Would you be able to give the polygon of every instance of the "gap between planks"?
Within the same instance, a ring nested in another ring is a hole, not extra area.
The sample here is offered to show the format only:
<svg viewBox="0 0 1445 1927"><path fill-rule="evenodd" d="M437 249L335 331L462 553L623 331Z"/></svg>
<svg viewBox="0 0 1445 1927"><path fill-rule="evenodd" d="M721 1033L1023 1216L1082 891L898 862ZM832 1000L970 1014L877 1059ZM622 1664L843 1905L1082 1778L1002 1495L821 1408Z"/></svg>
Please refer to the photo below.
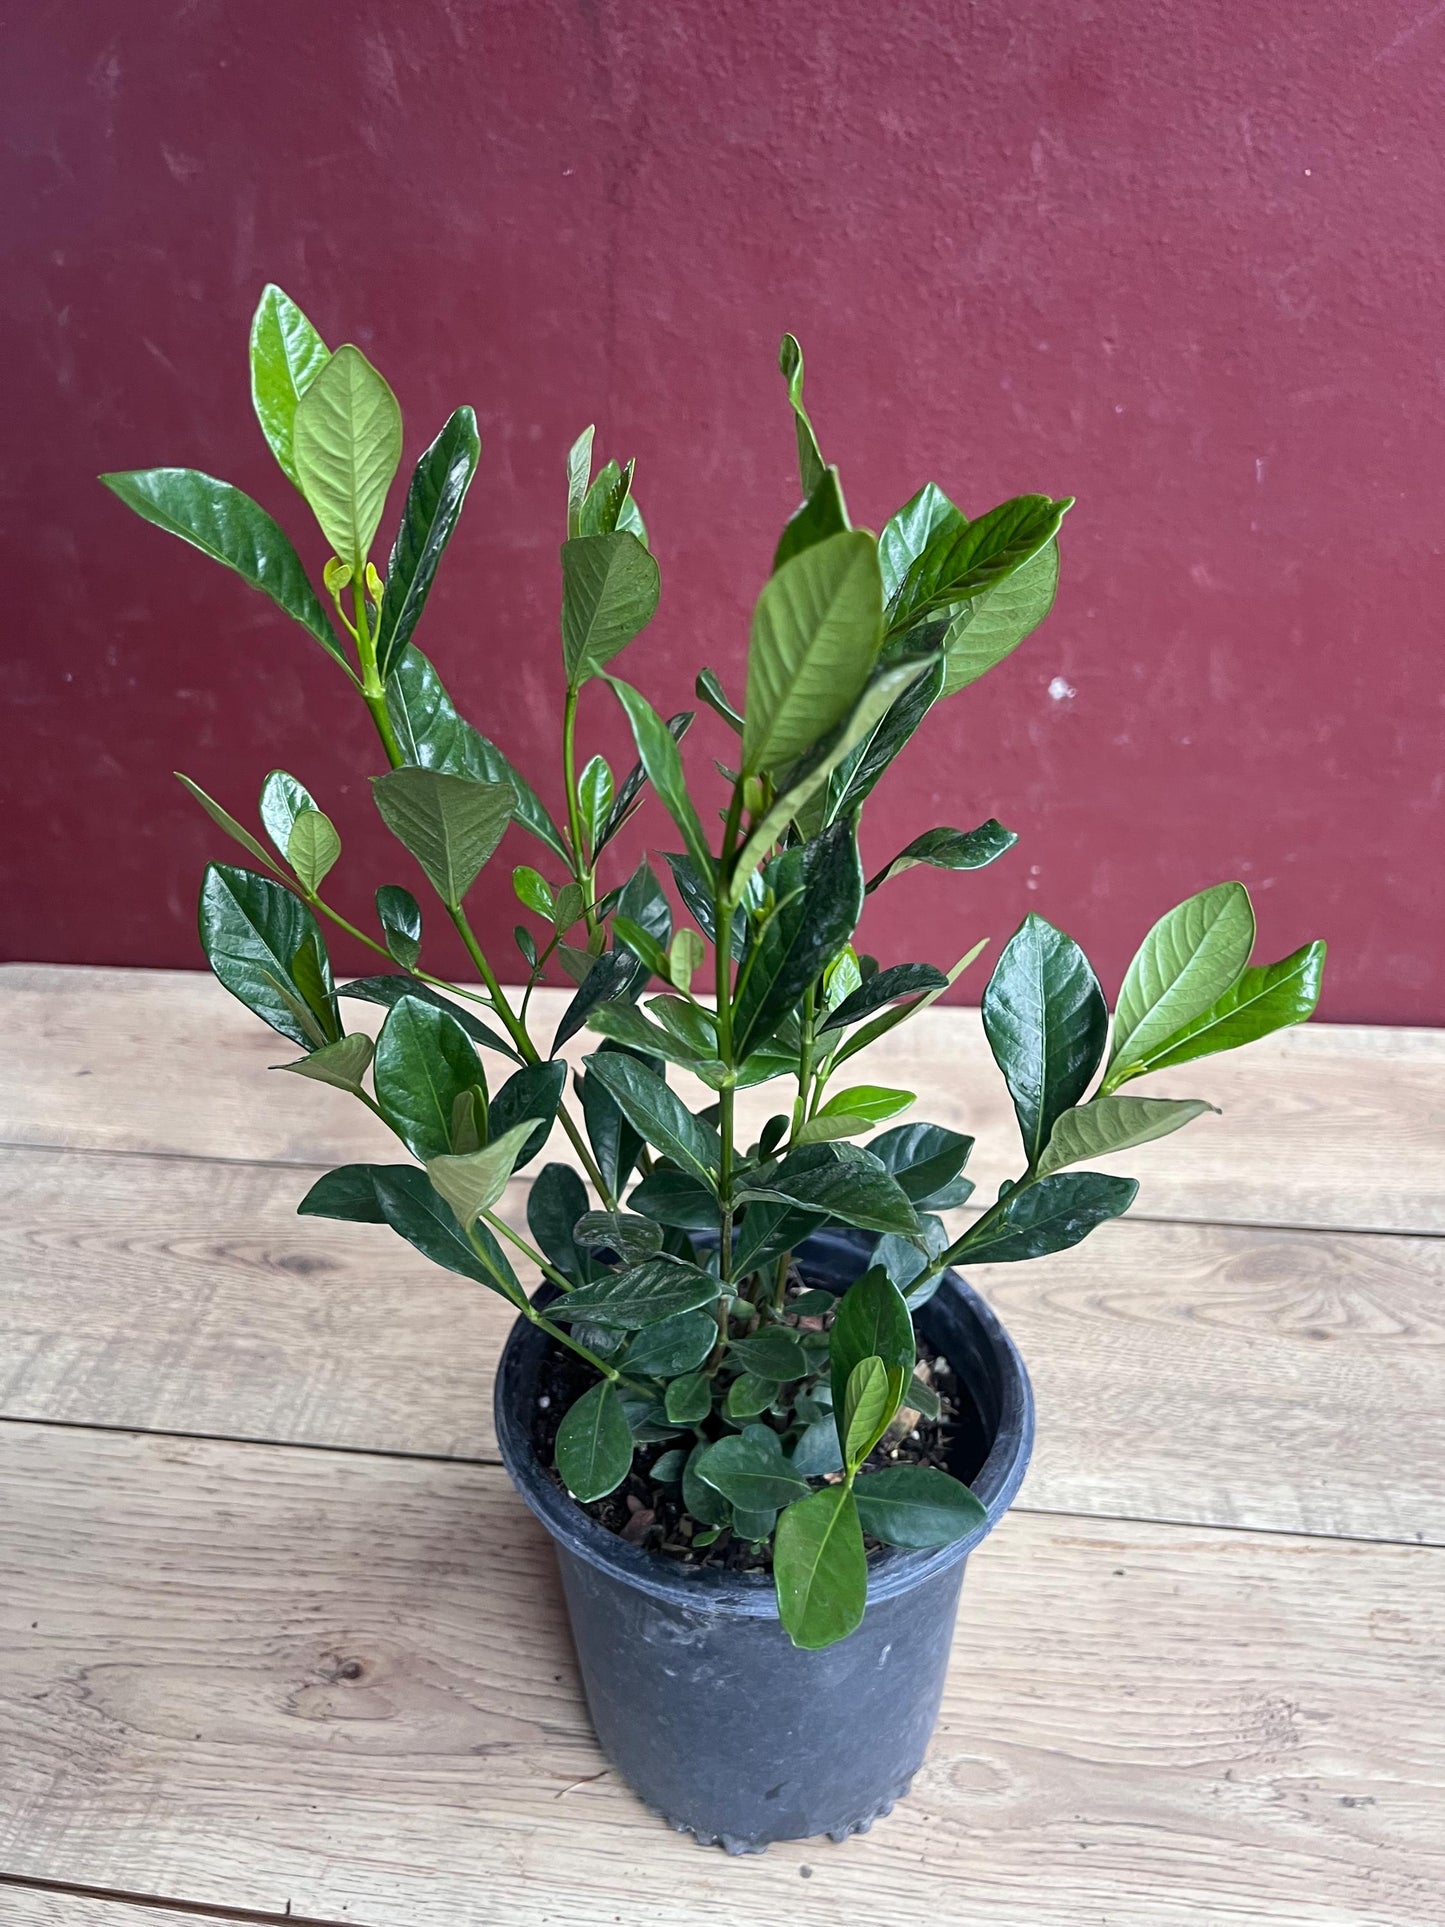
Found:
<svg viewBox="0 0 1445 1927"><path fill-rule="evenodd" d="M0 1893L11 1896L0 1915L5 1927L193 1927L204 1921L240 1922L243 1927L354 1927L354 1923L323 1920L317 1917L187 1901L174 1896L157 1896L0 1873Z"/></svg>

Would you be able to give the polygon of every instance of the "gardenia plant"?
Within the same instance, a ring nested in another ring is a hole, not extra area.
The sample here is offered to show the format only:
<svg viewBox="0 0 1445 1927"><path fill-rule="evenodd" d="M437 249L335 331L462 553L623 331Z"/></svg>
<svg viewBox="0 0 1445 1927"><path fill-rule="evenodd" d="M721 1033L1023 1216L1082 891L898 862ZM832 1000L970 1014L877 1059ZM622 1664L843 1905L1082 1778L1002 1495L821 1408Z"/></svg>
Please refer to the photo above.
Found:
<svg viewBox="0 0 1445 1927"><path fill-rule="evenodd" d="M376 807L460 934L480 983L452 984L423 967L423 913L411 886L383 883L369 935L322 894L342 848L333 822L296 777L272 772L259 798L266 845L186 776L180 781L259 867L210 866L200 893L200 938L219 981L303 1054L282 1068L351 1093L410 1160L343 1167L313 1185L302 1213L385 1224L434 1262L498 1293L591 1374L556 1435L556 1470L579 1502L598 1501L637 1471L685 1506L691 1547L770 1549L780 1617L797 1646L820 1648L848 1635L864 1614L869 1541L913 1550L952 1543L983 1517L969 1488L940 1469L891 1459L897 1416L936 1413L936 1392L918 1376L913 1317L949 1266L1008 1263L1063 1250L1130 1207L1137 1182L1079 1166L1166 1135L1212 1107L1203 1101L1122 1094L1141 1075L1228 1049L1310 1016L1318 997L1325 945L1253 966L1254 912L1240 882L1209 888L1161 917L1130 964L1111 1023L1096 973L1072 938L1032 913L1002 949L983 996L983 1027L1018 1114L1020 1171L952 1238L938 1213L969 1201L969 1136L903 1116L913 1094L857 1080L862 1053L929 1007L977 957L881 966L852 943L867 900L914 865L965 873L996 861L1017 839L999 823L925 829L870 878L859 857L858 822L868 798L928 714L1006 658L1051 608L1066 500L1026 494L970 520L930 483L874 534L854 527L804 406L802 352L785 336L780 359L796 433L803 503L785 526L752 617L745 688L736 702L704 667L695 691L737 735L731 767L686 774L679 747L693 715L664 716L612 666L657 610L660 576L633 493L633 463L593 466L590 427L569 452L561 583L563 821L491 740L463 719L413 637L480 456L474 411L458 408L417 463L383 571L372 553L404 439L391 387L354 345L330 351L293 301L268 286L251 328L252 399L268 443L334 552L317 591L280 526L242 491L197 471L164 467L102 478L135 511L232 568L311 633L370 712L389 770L372 778ZM514 871L524 989L509 994L467 915L467 894L513 822L537 842L537 862ZM619 837L650 783L683 846L664 858L684 918L647 859L619 881ZM859 1277L839 1300L799 1279L794 1250L826 1225L861 1231ZM619 781L600 755L578 767L578 710L594 692L624 708L639 760ZM531 1187L524 1238L499 1210L508 1181L540 1153L557 1123L576 1161L545 1164ZM539 1045L525 1022L532 991L555 964L577 985L553 1037ZM319 919L378 953L381 973L338 987ZM754 1143L738 1137L735 1092L774 1085L776 1109ZM378 1037L345 1028L344 997L386 1007ZM585 1028L597 1041L571 1091L560 1048ZM674 1065L707 1088L691 1107L667 1081ZM517 1264L540 1270L550 1288L530 1303ZM516 1067L494 1083L481 1050Z"/></svg>

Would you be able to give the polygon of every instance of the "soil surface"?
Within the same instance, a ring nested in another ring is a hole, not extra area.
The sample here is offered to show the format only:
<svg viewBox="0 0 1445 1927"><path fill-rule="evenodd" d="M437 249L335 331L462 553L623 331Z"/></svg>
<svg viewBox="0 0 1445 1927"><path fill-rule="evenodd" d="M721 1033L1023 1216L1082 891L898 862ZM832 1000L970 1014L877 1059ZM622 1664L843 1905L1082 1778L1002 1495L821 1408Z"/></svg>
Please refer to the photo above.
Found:
<svg viewBox="0 0 1445 1927"><path fill-rule="evenodd" d="M694 1444L690 1428L669 1439L638 1447L628 1478L612 1494L581 1507L595 1522L632 1543L690 1565L741 1571L770 1571L771 1546L756 1547L725 1530L705 1548L693 1545L693 1533L703 1531L685 1510L679 1484L657 1485L647 1477L648 1468L668 1450ZM951 1366L919 1334L917 1372L937 1393L941 1409L937 1420L904 1412L866 1462L865 1471L902 1463L943 1468L966 1483L976 1476L986 1455L982 1424L966 1392L959 1389ZM554 1464L555 1439L562 1418L573 1402L597 1380L594 1371L575 1355L554 1343L544 1359L532 1421L532 1437L541 1462L559 1488L564 1489ZM884 1550L876 1539L865 1539L869 1555Z"/></svg>

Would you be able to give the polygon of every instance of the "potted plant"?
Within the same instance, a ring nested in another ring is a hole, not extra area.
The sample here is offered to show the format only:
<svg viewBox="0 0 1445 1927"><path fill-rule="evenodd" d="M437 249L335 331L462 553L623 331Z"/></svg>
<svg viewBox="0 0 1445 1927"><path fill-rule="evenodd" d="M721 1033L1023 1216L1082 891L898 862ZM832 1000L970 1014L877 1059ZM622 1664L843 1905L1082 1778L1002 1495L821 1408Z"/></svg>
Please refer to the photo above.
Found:
<svg viewBox="0 0 1445 1927"><path fill-rule="evenodd" d="M939 1213L970 1203L967 1135L903 1117L912 1094L860 1079L862 1053L929 1007L977 958L881 966L853 944L866 901L912 865L967 873L999 859L1017 839L999 823L925 829L872 877L859 860L859 813L928 713L1005 659L1050 609L1067 500L1023 495L970 521L931 483L874 534L853 527L804 405L802 353L786 336L780 360L796 433L802 503L782 531L752 618L745 687L735 702L704 666L695 691L736 733L729 767L686 775L680 747L692 714L661 715L614 667L657 608L660 581L626 463L593 468L590 428L569 452L562 566L561 817L456 707L413 637L480 455L473 411L458 408L416 465L383 573L372 551L402 450L402 417L390 387L354 345L331 352L294 302L268 286L251 329L252 396L265 437L334 551L317 590L275 520L235 487L188 469L150 469L103 478L131 508L234 569L310 632L371 712L379 741L374 803L462 938L480 982L453 984L423 967L423 911L409 884L383 883L369 935L322 894L342 848L333 822L296 777L273 771L259 797L266 844L185 776L185 786L258 867L212 864L200 890L200 939L218 979L301 1053L282 1068L350 1093L400 1145L406 1161L344 1166L319 1179L301 1212L386 1225L435 1262L504 1297L519 1314L498 1372L496 1427L510 1475L556 1542L589 1702L602 1743L640 1794L676 1825L734 1850L865 1827L908 1786L936 1718L964 1560L1017 1492L1033 1438L1029 1382L1008 1334L953 1267L1020 1261L1069 1247L1132 1203L1136 1181L1084 1167L1182 1127L1211 1105L1126 1092L1133 1080L1305 1020L1319 996L1323 943L1261 967L1248 892L1226 881L1169 910L1142 941L1110 1018L1096 974L1070 936L1031 914L1002 948L982 996L984 1030L1018 1114L1020 1172L951 1233ZM467 917L466 894L513 822L537 841L537 864L514 870L523 990L510 994ZM620 780L575 740L584 696L624 708L639 760ZM678 830L664 869L618 866L619 836L649 783ZM526 1024L530 994L554 964L577 985L553 1038L538 1042ZM506 1184L540 1154L558 1124L572 1152L534 1177L522 1234L500 1210ZM342 928L381 959L377 974L337 986L322 922ZM775 1111L752 1142L736 1126L737 1090L775 1087ZM346 1028L344 998L385 1006L378 1036ZM570 1089L561 1047L585 1029L595 1041ZM542 1274L530 1298L517 1267Z"/></svg>

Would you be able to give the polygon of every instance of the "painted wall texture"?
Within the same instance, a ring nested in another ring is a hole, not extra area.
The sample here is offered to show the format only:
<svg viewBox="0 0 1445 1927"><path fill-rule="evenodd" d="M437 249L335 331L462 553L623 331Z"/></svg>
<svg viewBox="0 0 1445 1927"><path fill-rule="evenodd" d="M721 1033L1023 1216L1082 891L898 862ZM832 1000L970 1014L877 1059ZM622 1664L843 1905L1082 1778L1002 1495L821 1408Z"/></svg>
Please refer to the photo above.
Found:
<svg viewBox="0 0 1445 1927"><path fill-rule="evenodd" d="M325 557L251 418L244 361L248 317L266 279L288 288L333 344L353 338L388 372L407 416L407 468L457 402L477 406L483 465L420 634L462 705L555 802L564 449L595 418L603 452L632 455L664 582L660 615L625 662L662 709L683 706L700 657L739 688L749 608L798 491L775 346L784 327L804 340L813 415L858 522L873 526L930 477L973 513L1021 489L1075 494L1056 613L1014 659L936 713L868 811L866 854L880 862L921 829L1000 816L1023 840L996 869L970 880L918 870L891 885L866 930L883 961L952 958L1037 907L1085 943L1111 993L1142 930L1180 896L1231 875L1250 884L1269 957L1322 933L1333 947L1323 1014L1340 1019L1444 1023L1441 743L1445 365L1445 15L1414 0L1274 12L1250 0L1011 0L620 6L612 0L410 0L408 6L103 0L68 9L32 4L13 13L3 72L6 704L5 954L39 960L196 965L195 887L222 841L169 776L177 766L247 813L268 767L295 771L336 818L348 846L333 893L354 914L411 867L373 818L365 778L380 767L368 720L320 649L233 576L132 518L91 479L101 469L176 462L230 478L273 508L317 568ZM517 918L507 872L535 851L513 834L473 900L499 957ZM591 691L583 726L588 745L630 761L610 697ZM729 742L710 717L691 739L696 768ZM674 846L655 812L636 841Z"/></svg>

